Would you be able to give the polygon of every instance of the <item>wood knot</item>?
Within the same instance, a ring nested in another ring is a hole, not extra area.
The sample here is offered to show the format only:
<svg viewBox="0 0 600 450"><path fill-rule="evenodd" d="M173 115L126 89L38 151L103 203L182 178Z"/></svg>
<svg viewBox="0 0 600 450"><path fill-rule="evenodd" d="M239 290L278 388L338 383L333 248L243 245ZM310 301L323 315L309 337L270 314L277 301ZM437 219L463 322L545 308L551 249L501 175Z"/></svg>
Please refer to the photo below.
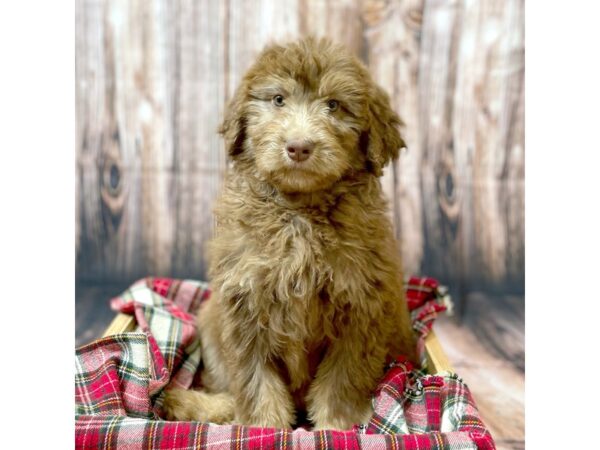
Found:
<svg viewBox="0 0 600 450"><path fill-rule="evenodd" d="M371 0L364 3L362 10L362 15L363 19L368 26L375 26L383 20L385 15L385 11L388 6L388 2L381 0Z"/></svg>
<svg viewBox="0 0 600 450"><path fill-rule="evenodd" d="M458 220L460 209L460 203L458 200L458 192L456 180L456 175L453 161L449 158L443 158L439 174L437 178L437 189L440 208L448 219L452 221Z"/></svg>
<svg viewBox="0 0 600 450"><path fill-rule="evenodd" d="M415 7L408 10L405 16L405 22L408 28L414 30L420 30L422 26L423 11L422 7Z"/></svg>
<svg viewBox="0 0 600 450"><path fill-rule="evenodd" d="M109 138L103 140L107 143L103 146L103 151L99 165L100 191L103 208L108 213L112 227L116 229L120 223L120 219L125 203L124 175L123 165L120 153L120 137L117 126L114 126L112 132L107 134Z"/></svg>

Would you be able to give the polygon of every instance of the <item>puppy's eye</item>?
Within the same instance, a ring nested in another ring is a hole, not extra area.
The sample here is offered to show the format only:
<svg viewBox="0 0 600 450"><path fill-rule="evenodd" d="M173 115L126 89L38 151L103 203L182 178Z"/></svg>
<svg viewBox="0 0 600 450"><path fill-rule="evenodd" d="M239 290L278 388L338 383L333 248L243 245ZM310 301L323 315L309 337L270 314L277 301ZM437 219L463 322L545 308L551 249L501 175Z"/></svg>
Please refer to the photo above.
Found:
<svg viewBox="0 0 600 450"><path fill-rule="evenodd" d="M327 107L329 108L330 112L336 112L339 107L339 102L336 100L335 100L332 99L327 101Z"/></svg>
<svg viewBox="0 0 600 450"><path fill-rule="evenodd" d="M272 100L274 105L280 107L284 106L284 97L281 95L275 95Z"/></svg>

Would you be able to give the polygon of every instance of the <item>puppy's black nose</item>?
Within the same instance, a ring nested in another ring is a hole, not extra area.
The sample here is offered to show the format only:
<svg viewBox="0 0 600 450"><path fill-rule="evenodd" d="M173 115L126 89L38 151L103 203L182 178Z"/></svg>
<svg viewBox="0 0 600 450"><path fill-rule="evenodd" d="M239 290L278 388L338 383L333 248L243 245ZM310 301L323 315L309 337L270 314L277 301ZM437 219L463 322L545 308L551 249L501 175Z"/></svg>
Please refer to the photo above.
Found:
<svg viewBox="0 0 600 450"><path fill-rule="evenodd" d="M287 142L286 146L286 150L289 157L293 160L297 162L301 162L307 160L310 156L314 148L314 144L310 142L303 140L293 140Z"/></svg>

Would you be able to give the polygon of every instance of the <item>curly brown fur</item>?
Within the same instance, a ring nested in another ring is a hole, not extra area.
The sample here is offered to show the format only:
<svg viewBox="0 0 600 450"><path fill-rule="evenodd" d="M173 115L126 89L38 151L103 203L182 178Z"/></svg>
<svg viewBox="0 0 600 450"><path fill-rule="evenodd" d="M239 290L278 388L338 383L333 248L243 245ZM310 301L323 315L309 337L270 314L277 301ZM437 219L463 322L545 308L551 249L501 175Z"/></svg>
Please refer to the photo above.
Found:
<svg viewBox="0 0 600 450"><path fill-rule="evenodd" d="M169 392L163 404L169 418L235 422L260 426L289 427L295 423L297 409L305 409L316 428L346 429L370 418L370 397L382 375L387 355L402 353L414 359L414 342L403 291L399 254L379 180L384 165L397 156L402 143L398 128L401 119L391 110L388 96L374 82L364 66L344 49L324 40L308 39L285 46L274 45L265 49L243 79L229 107L222 130L233 165L216 209L218 227L209 252L213 298L204 304L198 316L203 350L205 395L177 389ZM287 155L286 144L300 141L314 148L307 161L296 162Z"/></svg>

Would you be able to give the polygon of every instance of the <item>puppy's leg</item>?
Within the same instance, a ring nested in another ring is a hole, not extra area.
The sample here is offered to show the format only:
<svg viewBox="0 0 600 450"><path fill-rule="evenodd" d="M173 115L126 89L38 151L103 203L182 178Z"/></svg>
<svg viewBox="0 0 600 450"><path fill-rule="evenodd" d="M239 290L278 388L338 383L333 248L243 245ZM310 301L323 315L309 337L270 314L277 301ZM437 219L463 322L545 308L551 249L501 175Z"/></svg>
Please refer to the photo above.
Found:
<svg viewBox="0 0 600 450"><path fill-rule="evenodd" d="M293 399L288 389L279 375L270 364L256 361L250 362L242 362L236 369L240 375L234 383L234 396L238 400L236 414L236 419L239 423L264 427L290 428L295 420Z"/></svg>
<svg viewBox="0 0 600 450"><path fill-rule="evenodd" d="M307 399L309 416L317 429L350 429L354 424L365 423L372 415L371 400L372 393L383 375L386 357L390 349L390 341L405 335L410 337L410 329L402 331L397 327L406 326L408 311L403 304L398 302L398 294L372 290L365 298L369 299L369 304L355 305L347 309L344 317L337 321L338 337L331 342L327 352L317 371L315 379L310 387ZM403 346L409 349L413 340L409 337L409 343ZM399 304L404 310L398 309Z"/></svg>
<svg viewBox="0 0 600 450"><path fill-rule="evenodd" d="M404 294L404 287L400 286L391 294L387 294L387 298L391 299L390 312L393 305L395 307L395 312L388 315L386 319L389 323L391 328L391 338L389 342L388 354L394 358L400 355L407 357L417 368L421 365L417 353L416 340L411 318Z"/></svg>
<svg viewBox="0 0 600 450"><path fill-rule="evenodd" d="M213 359L224 361L227 374L222 374L221 364L207 364L206 369L214 386L218 377L225 375L229 378L228 389L235 400L236 416L234 420L240 424L285 428L290 428L294 420L294 403L288 388L282 379L272 358L273 340L269 331L257 323L256 317L245 308L238 305L247 305L252 300L238 298L230 302L219 298L219 312L212 318L212 325L206 322L203 328L207 329L219 327L219 357Z"/></svg>
<svg viewBox="0 0 600 450"><path fill-rule="evenodd" d="M364 341L365 337L349 329L344 335L331 343L327 353L319 366L316 376L309 389L307 400L309 417L317 429L334 429L343 430L350 429L353 425L366 422L372 414L371 399L372 392L382 375L385 362L385 349L375 350L371 353L367 351Z"/></svg>

